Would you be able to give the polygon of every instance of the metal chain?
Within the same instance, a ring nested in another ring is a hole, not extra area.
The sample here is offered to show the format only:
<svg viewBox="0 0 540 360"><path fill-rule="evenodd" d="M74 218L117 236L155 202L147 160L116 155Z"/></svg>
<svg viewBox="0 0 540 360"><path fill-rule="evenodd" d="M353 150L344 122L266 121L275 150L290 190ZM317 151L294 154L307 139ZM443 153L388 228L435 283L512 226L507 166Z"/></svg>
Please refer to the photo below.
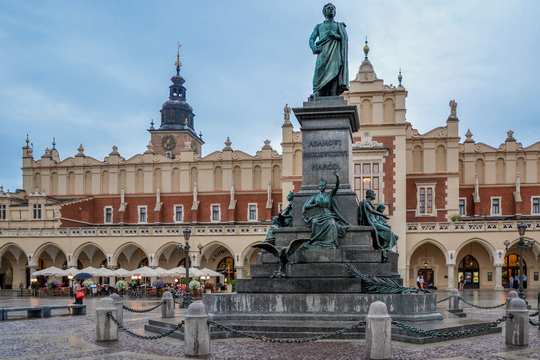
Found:
<svg viewBox="0 0 540 360"><path fill-rule="evenodd" d="M146 313L152 311L156 309L166 303L164 302L166 301L162 301L161 303L156 306L152 308L142 310L138 310L131 308L128 307L123 305L123 309L127 310L128 311L136 313Z"/></svg>
<svg viewBox="0 0 540 360"><path fill-rule="evenodd" d="M113 316L111 312L108 312L107 315L118 327L120 329L125 332L129 335L142 339L147 340L154 340L169 336L170 335L177 330L181 328L182 328L185 323L186 322L182 321L170 330L162 334L157 335L153 336L146 336L135 333L132 331L124 327L124 325L118 322L118 320Z"/></svg>
<svg viewBox="0 0 540 360"><path fill-rule="evenodd" d="M265 342L290 343L298 343L311 342L328 338L346 333L352 330L360 327L365 326L366 322L362 321L347 328L342 329L329 334L327 334L309 338L291 339L282 339L270 338L263 336L255 335L248 333L236 330L216 322L212 320L208 320L209 324L217 327L222 330L230 332L236 335L251 338L255 340L259 340Z"/></svg>
<svg viewBox="0 0 540 360"><path fill-rule="evenodd" d="M529 314L529 317L533 317L539 315L539 312L538 311L532 314Z"/></svg>
<svg viewBox="0 0 540 360"><path fill-rule="evenodd" d="M449 297L445 297L447 298L437 301L436 302L436 303L440 303L445 301L449 299Z"/></svg>
<svg viewBox="0 0 540 360"><path fill-rule="evenodd" d="M449 333L443 332L429 331L420 329L400 323L396 321L392 321L392 324L396 326L405 330L417 333L421 335L425 335L433 337L448 337L452 338L473 335L475 335L490 328L494 327L509 318L511 319L515 316L513 314L509 314L505 316L483 326L477 328L466 330L450 332Z"/></svg>
<svg viewBox="0 0 540 360"><path fill-rule="evenodd" d="M529 323L534 326L540 326L540 322L536 322L538 323L531 321L533 320L529 319Z"/></svg>
<svg viewBox="0 0 540 360"><path fill-rule="evenodd" d="M476 308L483 309L493 309L502 307L506 305L506 303L501 304L493 306L484 307L473 304L467 301L461 297L459 297L459 299L467 304Z"/></svg>

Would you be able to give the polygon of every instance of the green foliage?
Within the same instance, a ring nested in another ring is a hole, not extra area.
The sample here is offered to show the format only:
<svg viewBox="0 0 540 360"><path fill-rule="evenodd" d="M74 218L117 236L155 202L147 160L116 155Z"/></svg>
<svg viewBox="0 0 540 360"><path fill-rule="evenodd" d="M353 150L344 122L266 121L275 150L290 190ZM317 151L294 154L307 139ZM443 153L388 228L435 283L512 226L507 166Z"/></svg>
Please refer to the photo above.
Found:
<svg viewBox="0 0 540 360"><path fill-rule="evenodd" d="M189 284L190 291L191 290L198 290L200 287L200 282L196 280L192 280Z"/></svg>
<svg viewBox="0 0 540 360"><path fill-rule="evenodd" d="M86 280L81 284L85 287L89 290L90 290L90 286L94 284L94 282L92 280L88 279Z"/></svg>
<svg viewBox="0 0 540 360"><path fill-rule="evenodd" d="M128 283L124 280L119 280L116 284L117 291L119 292L124 290L127 289L128 285Z"/></svg>
<svg viewBox="0 0 540 360"><path fill-rule="evenodd" d="M458 222L462 220L462 218L460 214L453 214L450 216L450 220L453 222Z"/></svg>

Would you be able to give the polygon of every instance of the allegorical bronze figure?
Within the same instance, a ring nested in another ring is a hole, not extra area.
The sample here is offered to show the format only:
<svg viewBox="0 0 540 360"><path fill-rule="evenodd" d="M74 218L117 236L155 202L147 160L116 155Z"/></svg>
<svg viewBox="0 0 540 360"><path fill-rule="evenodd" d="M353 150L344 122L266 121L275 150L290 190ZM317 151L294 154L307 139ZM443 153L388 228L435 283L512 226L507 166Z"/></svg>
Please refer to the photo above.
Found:
<svg viewBox="0 0 540 360"><path fill-rule="evenodd" d="M283 278L286 274L284 273L285 267L287 263L292 263L292 260L289 258L306 242L310 240L307 238L302 238L300 239L296 239L291 242L288 247L284 247L279 250L273 245L267 242L265 242L258 244L252 245L252 247L261 249L267 251L278 259L279 269L272 274L271 278Z"/></svg>

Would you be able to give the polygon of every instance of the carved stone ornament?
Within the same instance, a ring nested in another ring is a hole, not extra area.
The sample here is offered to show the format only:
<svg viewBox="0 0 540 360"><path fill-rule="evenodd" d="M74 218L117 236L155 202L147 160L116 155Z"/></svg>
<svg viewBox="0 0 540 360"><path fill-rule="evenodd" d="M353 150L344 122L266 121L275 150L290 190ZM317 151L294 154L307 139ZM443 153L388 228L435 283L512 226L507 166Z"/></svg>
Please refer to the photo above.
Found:
<svg viewBox="0 0 540 360"><path fill-rule="evenodd" d="M465 142L467 143L474 142L474 140L472 138L473 134L470 130L469 128L466 134L465 133L466 138Z"/></svg>
<svg viewBox="0 0 540 360"><path fill-rule="evenodd" d="M356 142L353 146L353 148L372 147L383 147L383 144L372 140L372 136L370 135L369 131L365 131L361 136L361 140L360 142Z"/></svg>

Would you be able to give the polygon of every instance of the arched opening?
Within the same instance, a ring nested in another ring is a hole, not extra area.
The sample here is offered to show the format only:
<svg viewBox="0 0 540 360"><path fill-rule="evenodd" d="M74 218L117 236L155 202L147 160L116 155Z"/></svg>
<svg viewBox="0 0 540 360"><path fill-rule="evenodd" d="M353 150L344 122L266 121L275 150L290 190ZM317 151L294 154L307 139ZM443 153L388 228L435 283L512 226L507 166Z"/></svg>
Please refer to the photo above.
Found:
<svg viewBox="0 0 540 360"><path fill-rule="evenodd" d="M422 147L418 145L413 148L413 172L423 172L423 154Z"/></svg>
<svg viewBox="0 0 540 360"><path fill-rule="evenodd" d="M504 259L504 265L502 269L502 284L504 288L510 288L511 280L510 282L510 277L515 278L515 276L519 276L520 268L519 263L520 265L520 259L519 255L515 254L508 254ZM523 260L523 275L527 275L527 268L525 260ZM517 282L513 281L513 288L517 288L519 286Z"/></svg>
<svg viewBox="0 0 540 360"><path fill-rule="evenodd" d="M214 190L219 191L223 190L223 172L221 167L217 166L214 171Z"/></svg>
<svg viewBox="0 0 540 360"><path fill-rule="evenodd" d="M219 263L217 267L217 271L222 273L225 277L225 281L228 281L236 279L236 269L234 265L234 259L231 257L224 257ZM222 271L219 270L224 270Z"/></svg>
<svg viewBox="0 0 540 360"><path fill-rule="evenodd" d="M30 270L28 266L26 255L22 249L15 245L11 245L7 249L0 257L0 289L16 289L21 283L26 289L30 284Z"/></svg>
<svg viewBox="0 0 540 360"><path fill-rule="evenodd" d="M261 189L262 187L261 179L262 175L262 171L260 166L256 165L253 169L253 176L252 189Z"/></svg>
<svg viewBox="0 0 540 360"><path fill-rule="evenodd" d="M464 289L478 289L480 286L479 278L480 280L480 270L478 262L472 255L468 254L469 255L464 256L459 263L458 270L458 280L463 276L464 280Z"/></svg>

